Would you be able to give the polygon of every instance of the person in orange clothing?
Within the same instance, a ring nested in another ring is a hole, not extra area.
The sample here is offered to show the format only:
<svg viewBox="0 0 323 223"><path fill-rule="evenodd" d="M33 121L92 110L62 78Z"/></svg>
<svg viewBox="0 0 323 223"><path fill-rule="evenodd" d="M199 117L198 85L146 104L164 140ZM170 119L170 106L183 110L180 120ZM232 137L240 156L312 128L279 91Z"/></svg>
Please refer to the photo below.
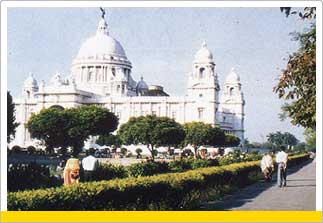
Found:
<svg viewBox="0 0 323 223"><path fill-rule="evenodd" d="M74 158L70 158L69 160L68 158L66 165L64 169L64 185L66 186L70 185L77 184L79 183L80 175L80 162L78 159Z"/></svg>

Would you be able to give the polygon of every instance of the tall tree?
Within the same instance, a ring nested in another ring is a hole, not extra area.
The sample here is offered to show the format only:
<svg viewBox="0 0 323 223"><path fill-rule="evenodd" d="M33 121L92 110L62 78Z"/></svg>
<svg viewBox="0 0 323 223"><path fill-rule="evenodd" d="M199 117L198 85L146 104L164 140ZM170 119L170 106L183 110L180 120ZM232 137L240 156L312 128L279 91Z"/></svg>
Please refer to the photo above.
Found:
<svg viewBox="0 0 323 223"><path fill-rule="evenodd" d="M184 125L184 129L186 134L185 141L185 145L186 145L190 144L194 149L195 156L197 156L197 151L200 146L209 144L210 141L212 137L212 127L210 124L206 124L202 122L192 122L190 123L185 123Z"/></svg>
<svg viewBox="0 0 323 223"><path fill-rule="evenodd" d="M108 110L108 109L96 106L82 106L75 108L71 108L63 110L56 108L43 109L40 113L32 115L27 124L27 127L30 132L32 137L43 141L50 153L54 147L62 147L64 152L68 146L71 146L74 154L77 154L83 146L84 141L91 135L95 136L98 135L106 135L115 130L116 130L118 124L118 120L116 116Z"/></svg>
<svg viewBox="0 0 323 223"><path fill-rule="evenodd" d="M316 9L308 7L309 8L304 8L304 11L297 14L303 19L310 19L312 22L309 28L302 33L294 33L294 40L299 42L299 49L294 53L289 56L286 68L283 70L278 83L274 88L274 92L278 93L279 98L284 98L287 102L282 108L283 112L291 119L292 124L296 125L300 125L306 128L315 128L316 124L316 30L315 17ZM298 13L290 8L280 8L287 16Z"/></svg>
<svg viewBox="0 0 323 223"><path fill-rule="evenodd" d="M20 123L16 123L15 111L15 107L13 103L12 97L9 91L7 91L7 142L9 143L14 136L15 134L16 128L19 124Z"/></svg>
<svg viewBox="0 0 323 223"><path fill-rule="evenodd" d="M122 125L121 126L118 131L118 134L124 144L138 144L140 143L146 145L151 154L153 160L156 152L155 147L158 146L166 146L177 145L181 143L185 136L185 133L181 125L172 119L165 117L158 117L154 115L149 115L147 116L143 116L130 118L128 122Z"/></svg>
<svg viewBox="0 0 323 223"><path fill-rule="evenodd" d="M277 148L281 146L293 146L297 144L299 142L297 138L292 134L288 132L282 133L279 131L278 131L274 133L270 133L267 137L268 142L272 144Z"/></svg>

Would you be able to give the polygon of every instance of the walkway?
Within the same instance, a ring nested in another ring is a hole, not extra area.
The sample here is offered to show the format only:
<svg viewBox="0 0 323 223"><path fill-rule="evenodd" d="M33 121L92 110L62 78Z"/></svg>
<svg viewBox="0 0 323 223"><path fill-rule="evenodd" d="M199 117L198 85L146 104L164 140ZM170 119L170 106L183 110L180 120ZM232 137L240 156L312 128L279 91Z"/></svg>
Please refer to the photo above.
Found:
<svg viewBox="0 0 323 223"><path fill-rule="evenodd" d="M315 210L315 204L316 196L315 191L316 187L315 162L311 162L301 167L295 167L290 169L287 178L287 187L281 188L276 186L275 182L270 183L260 182L244 188L230 195L226 195L221 201L213 201L209 202L200 208L203 210Z"/></svg>

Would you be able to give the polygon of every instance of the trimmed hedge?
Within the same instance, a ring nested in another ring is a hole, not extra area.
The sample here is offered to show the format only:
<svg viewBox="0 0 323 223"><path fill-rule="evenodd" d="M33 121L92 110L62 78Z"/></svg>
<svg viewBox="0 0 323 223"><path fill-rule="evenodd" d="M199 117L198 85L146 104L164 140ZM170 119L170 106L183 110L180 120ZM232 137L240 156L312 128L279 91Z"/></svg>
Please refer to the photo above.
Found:
<svg viewBox="0 0 323 223"><path fill-rule="evenodd" d="M221 190L222 186L229 185L235 187L241 187L251 182L248 176L260 172L259 161L253 161L225 166L202 168L181 173L171 173L152 176L134 178L118 179L106 181L83 183L73 186L43 189L28 191L8 193L8 210L12 211L15 210L180 210L190 208L195 202L204 199L210 189ZM289 166L303 162L310 157L307 155L299 155L290 158Z"/></svg>

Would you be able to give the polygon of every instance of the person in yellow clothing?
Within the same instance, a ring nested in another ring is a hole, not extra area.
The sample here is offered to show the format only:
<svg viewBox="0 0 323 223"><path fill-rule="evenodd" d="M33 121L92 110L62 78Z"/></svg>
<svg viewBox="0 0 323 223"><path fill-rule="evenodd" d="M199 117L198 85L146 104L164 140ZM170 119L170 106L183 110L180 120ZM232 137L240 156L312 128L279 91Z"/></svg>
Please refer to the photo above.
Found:
<svg viewBox="0 0 323 223"><path fill-rule="evenodd" d="M77 184L79 183L80 175L80 162L78 159L74 158L70 158L69 160L68 158L66 165L64 169L64 185L66 186L70 185Z"/></svg>

